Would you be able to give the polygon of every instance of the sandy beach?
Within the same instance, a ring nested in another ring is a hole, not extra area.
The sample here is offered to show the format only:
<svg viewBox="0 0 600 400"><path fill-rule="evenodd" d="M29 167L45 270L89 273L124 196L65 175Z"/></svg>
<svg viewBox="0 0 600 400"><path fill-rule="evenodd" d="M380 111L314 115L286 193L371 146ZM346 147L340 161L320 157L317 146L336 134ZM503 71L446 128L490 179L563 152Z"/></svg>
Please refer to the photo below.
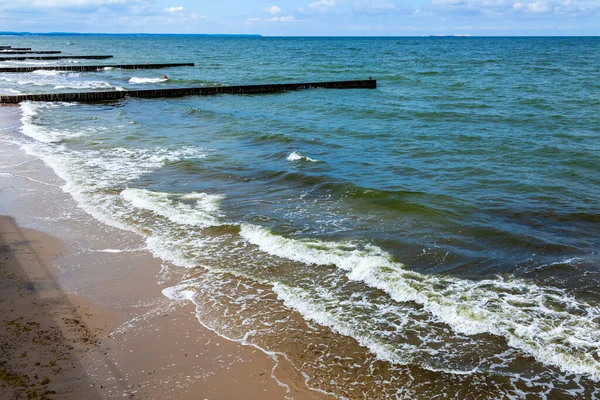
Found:
<svg viewBox="0 0 600 400"><path fill-rule="evenodd" d="M3 156L0 162L0 239L0 327L0 399L40 398L49 399L137 398L144 399L209 399L322 398L323 394L305 389L303 376L276 354L268 355L258 349L224 339L197 323L192 303L173 301L160 292L174 280L164 275L162 262L146 252L141 236L99 223L77 207L72 198L61 190L63 183L42 161L26 154L10 141L2 139ZM20 113L19 107L4 107L0 109L1 134L18 132Z"/></svg>
<svg viewBox="0 0 600 400"><path fill-rule="evenodd" d="M59 240L43 233L19 227L13 218L0 216L0 308L1 320L0 347L3 358L0 362L0 384L6 398L51 398L55 395L65 398L100 398L80 362L82 355L97 345L118 320L118 315L109 311L104 313L102 308L91 304L83 298L65 293L50 270L53 261L64 246Z"/></svg>

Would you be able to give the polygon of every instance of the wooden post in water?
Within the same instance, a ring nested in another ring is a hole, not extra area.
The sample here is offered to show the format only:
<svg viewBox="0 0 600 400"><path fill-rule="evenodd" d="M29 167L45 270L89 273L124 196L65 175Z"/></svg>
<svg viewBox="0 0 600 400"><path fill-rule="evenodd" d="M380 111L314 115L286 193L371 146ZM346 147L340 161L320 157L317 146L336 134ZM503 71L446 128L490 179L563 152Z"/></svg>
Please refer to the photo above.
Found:
<svg viewBox="0 0 600 400"><path fill-rule="evenodd" d="M61 51L29 51L25 50L15 51L11 49L8 50L0 51L0 55L9 54L9 55L18 54L61 54Z"/></svg>
<svg viewBox="0 0 600 400"><path fill-rule="evenodd" d="M112 55L95 55L73 56L71 55L67 56L63 55L59 56L35 56L31 56L9 57L0 57L0 61L21 61L30 59L37 60L48 60L71 59L103 59L112 58Z"/></svg>
<svg viewBox="0 0 600 400"><path fill-rule="evenodd" d="M60 71L89 72L97 71L105 68L126 69L160 69L165 68L194 66L194 63L173 63L169 64L140 64L118 65L80 65L58 66L44 66L22 67L0 67L0 72L5 73L21 73L32 72L38 70Z"/></svg>
<svg viewBox="0 0 600 400"><path fill-rule="evenodd" d="M197 95L201 96L223 94L258 94L321 88L328 89L373 89L377 87L376 80L367 80L301 83L233 86L194 87L188 88L152 89L144 90L84 92L14 95L0 96L0 104L17 104L24 101L69 102L88 102L117 100L129 97L149 98L180 97Z"/></svg>

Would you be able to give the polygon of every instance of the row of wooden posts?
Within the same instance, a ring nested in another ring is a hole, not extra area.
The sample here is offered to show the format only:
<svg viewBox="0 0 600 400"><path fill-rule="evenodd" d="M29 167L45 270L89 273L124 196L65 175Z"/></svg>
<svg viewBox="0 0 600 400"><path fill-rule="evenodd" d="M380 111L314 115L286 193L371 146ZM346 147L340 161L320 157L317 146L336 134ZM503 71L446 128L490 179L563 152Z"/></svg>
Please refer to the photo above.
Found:
<svg viewBox="0 0 600 400"><path fill-rule="evenodd" d="M376 81L370 78L366 80L360 80L325 82L293 83L277 84L199 87L185 87L161 89L82 92L8 95L0 95L0 105L7 104L17 104L24 101L76 101L80 102L101 101L112 101L130 97L152 98L165 97L178 97L196 95L236 94L249 94L270 93L314 88L335 89L373 89L377 87ZM147 69L195 66L193 63L147 64L86 65L14 67L2 67L0 62L0 73L25 73L37 70L48 70L90 72L111 68L128 69ZM37 54L60 54L60 51L33 51L29 48L14 48L10 46L0 46L0 54L26 54L18 57L0 57L0 61L33 59L38 60L81 59L104 59L114 57L111 55L83 55L79 56L67 55L33 55Z"/></svg>

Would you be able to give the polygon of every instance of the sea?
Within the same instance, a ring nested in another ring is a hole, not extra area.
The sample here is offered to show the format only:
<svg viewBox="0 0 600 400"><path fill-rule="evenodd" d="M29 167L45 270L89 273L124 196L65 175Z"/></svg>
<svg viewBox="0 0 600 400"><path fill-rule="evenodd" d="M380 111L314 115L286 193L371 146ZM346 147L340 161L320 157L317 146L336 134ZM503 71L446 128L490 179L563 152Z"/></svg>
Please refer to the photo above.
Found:
<svg viewBox="0 0 600 400"><path fill-rule="evenodd" d="M193 62L196 66L156 70L105 69L89 73L45 71L0 74L1 94L150 89L180 87L377 79L377 89L306 90L257 95L224 95L158 99L127 98L119 101L88 103L23 102L20 131L1 135L42 160L60 177L76 204L100 222L142 235L151 254L161 258L178 283L162 290L165 297L194 303L198 323L223 337L252 346L290 364L301 373L310 389L344 399L598 399L600 390L600 37L257 37L173 35L64 35L56 36L1 36L0 45L62 51L64 55L113 54L110 60L3 61L0 66Z"/></svg>

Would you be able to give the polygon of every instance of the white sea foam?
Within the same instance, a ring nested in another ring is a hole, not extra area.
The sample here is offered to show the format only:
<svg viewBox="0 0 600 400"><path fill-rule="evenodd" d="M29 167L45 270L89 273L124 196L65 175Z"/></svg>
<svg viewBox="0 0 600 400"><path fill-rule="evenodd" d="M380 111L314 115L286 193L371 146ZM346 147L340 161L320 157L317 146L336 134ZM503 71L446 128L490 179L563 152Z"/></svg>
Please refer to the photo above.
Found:
<svg viewBox="0 0 600 400"><path fill-rule="evenodd" d="M69 81L58 84L53 87L56 89L112 89L117 87L107 82L101 81L75 81L69 80Z"/></svg>
<svg viewBox="0 0 600 400"><path fill-rule="evenodd" d="M365 324L360 325L355 323L356 321L350 318L341 318L334 312L329 310L335 310L335 307L326 307L327 302L320 301L300 288L296 288L280 283L275 283L272 288L279 298L283 300L285 305L301 313L305 319L311 320L323 326L326 326L343 335L349 336L355 339L363 346L368 348L381 359L394 363L407 364L411 362L413 355L418 349L408 343L400 343L395 346L380 340L371 332L365 330ZM326 296L331 294L325 294L326 288L319 291Z"/></svg>
<svg viewBox="0 0 600 400"><path fill-rule="evenodd" d="M534 356L538 361L555 366L567 372L588 375L595 380L600 380L600 363L597 358L600 353L600 310L598 306L581 302L571 296L564 290L542 287L517 279L503 279L472 281L447 277L429 276L406 270L401 263L394 262L389 254L372 245L361 246L354 243L339 243L291 239L272 234L266 228L245 224L241 228L241 235L263 251L276 256L308 264L333 265L345 271L349 279L363 282L370 286L384 291L397 302L412 302L422 305L424 309L448 325L456 332L469 335L489 333L504 337L509 345Z"/></svg>
<svg viewBox="0 0 600 400"><path fill-rule="evenodd" d="M95 80L87 80L83 78L81 73L62 71L52 71L38 70L31 73L13 74L5 74L0 76L0 80L6 81L13 85L30 86L51 86L57 89L111 89L116 87L108 82Z"/></svg>
<svg viewBox="0 0 600 400"><path fill-rule="evenodd" d="M89 250L93 252L111 253L115 254L122 253L136 252L148 250L144 247L141 248L123 249L111 249L111 248L96 250Z"/></svg>
<svg viewBox="0 0 600 400"><path fill-rule="evenodd" d="M23 102L21 105L22 115L21 119L22 125L20 130L23 134L32 138L40 142L46 143L59 142L66 139L70 139L82 136L86 133L82 130L74 132L66 130L56 130L45 127L35 123L35 121L39 114L39 109L56 107L56 105L51 105L47 103L41 103Z"/></svg>
<svg viewBox="0 0 600 400"><path fill-rule="evenodd" d="M48 76L58 76L67 74L67 72L52 70L36 70L31 73L35 75Z"/></svg>
<svg viewBox="0 0 600 400"><path fill-rule="evenodd" d="M129 79L129 83L136 84L141 84L156 83L165 81L168 79L160 78L147 78L133 77Z"/></svg>
<svg viewBox="0 0 600 400"><path fill-rule="evenodd" d="M7 61L4 61L3 64L21 65L32 66L34 66L56 65L58 61L50 61L30 60L11 60Z"/></svg>
<svg viewBox="0 0 600 400"><path fill-rule="evenodd" d="M166 297L170 299L179 301L186 300L192 301L195 295L195 292L188 290L181 290L179 286L175 286L173 287L169 287L162 290L162 294Z"/></svg>
<svg viewBox="0 0 600 400"><path fill-rule="evenodd" d="M109 192L116 187L124 187L128 182L157 169L166 163L191 158L200 158L206 155L202 149L192 147L143 149L127 148L116 148L100 150L69 150L64 146L54 142L82 133L78 132L59 132L49 131L36 122L37 116L47 108L78 106L71 103L36 103L26 102L21 104L22 116L22 132L36 141L32 143L21 143L21 147L28 153L39 157L56 172L65 183L63 190L71 194L81 208L99 220L110 225L129 230L138 231L140 230L126 221L127 208L122 206L123 201L119 194Z"/></svg>
<svg viewBox="0 0 600 400"><path fill-rule="evenodd" d="M445 341L448 337L448 332L440 332L439 327L433 326L433 321L415 307L405 307L401 304L378 304L358 294L349 301L346 296L335 293L336 287L321 287L312 293L298 287L293 287L280 283L274 283L273 290L286 306L300 312L304 318L330 328L337 333L354 338L362 345L377 355L378 359L401 365L415 364L431 371L449 373L455 375L468 375L482 371L491 372L497 366L485 359L499 358L505 361L514 360L514 354L510 350L503 355L492 353L488 354L480 341L470 340L468 336L454 335L452 345L448 346ZM474 347L482 358L470 364L464 360L463 355L472 351ZM416 342L401 340L390 340L390 338L404 338L411 335ZM433 350L431 345L444 350ZM415 332L419 332L419 336L415 337Z"/></svg>
<svg viewBox="0 0 600 400"><path fill-rule="evenodd" d="M300 161L300 160L312 162L318 162L318 160L305 156L304 156L297 152L292 152L287 158L288 161Z"/></svg>
<svg viewBox="0 0 600 400"><path fill-rule="evenodd" d="M223 196L203 193L171 194L140 189L129 188L120 193L122 197L134 206L151 211L168 219L173 222L185 225L191 225L203 227L218 225L220 215L219 203L223 198Z"/></svg>
<svg viewBox="0 0 600 400"><path fill-rule="evenodd" d="M182 149L174 151L165 149L158 149L155 155L153 151L137 149L123 149L119 148L105 151L78 151L68 150L62 145L37 143L31 144L24 143L20 146L28 153L40 157L65 183L61 189L70 194L81 208L98 220L104 223L118 228L135 232L147 237L149 249L162 258L168 260L168 253L160 254L152 249L151 242L155 238L159 241L158 249L163 241L169 241L168 235L162 237L158 231L154 236L148 237L148 231L144 229L142 220L125 204L119 193L112 192L115 186L122 186L146 173L156 170L169 160L177 160L191 154L199 156L197 149ZM177 248L171 248L172 253L177 255Z"/></svg>

